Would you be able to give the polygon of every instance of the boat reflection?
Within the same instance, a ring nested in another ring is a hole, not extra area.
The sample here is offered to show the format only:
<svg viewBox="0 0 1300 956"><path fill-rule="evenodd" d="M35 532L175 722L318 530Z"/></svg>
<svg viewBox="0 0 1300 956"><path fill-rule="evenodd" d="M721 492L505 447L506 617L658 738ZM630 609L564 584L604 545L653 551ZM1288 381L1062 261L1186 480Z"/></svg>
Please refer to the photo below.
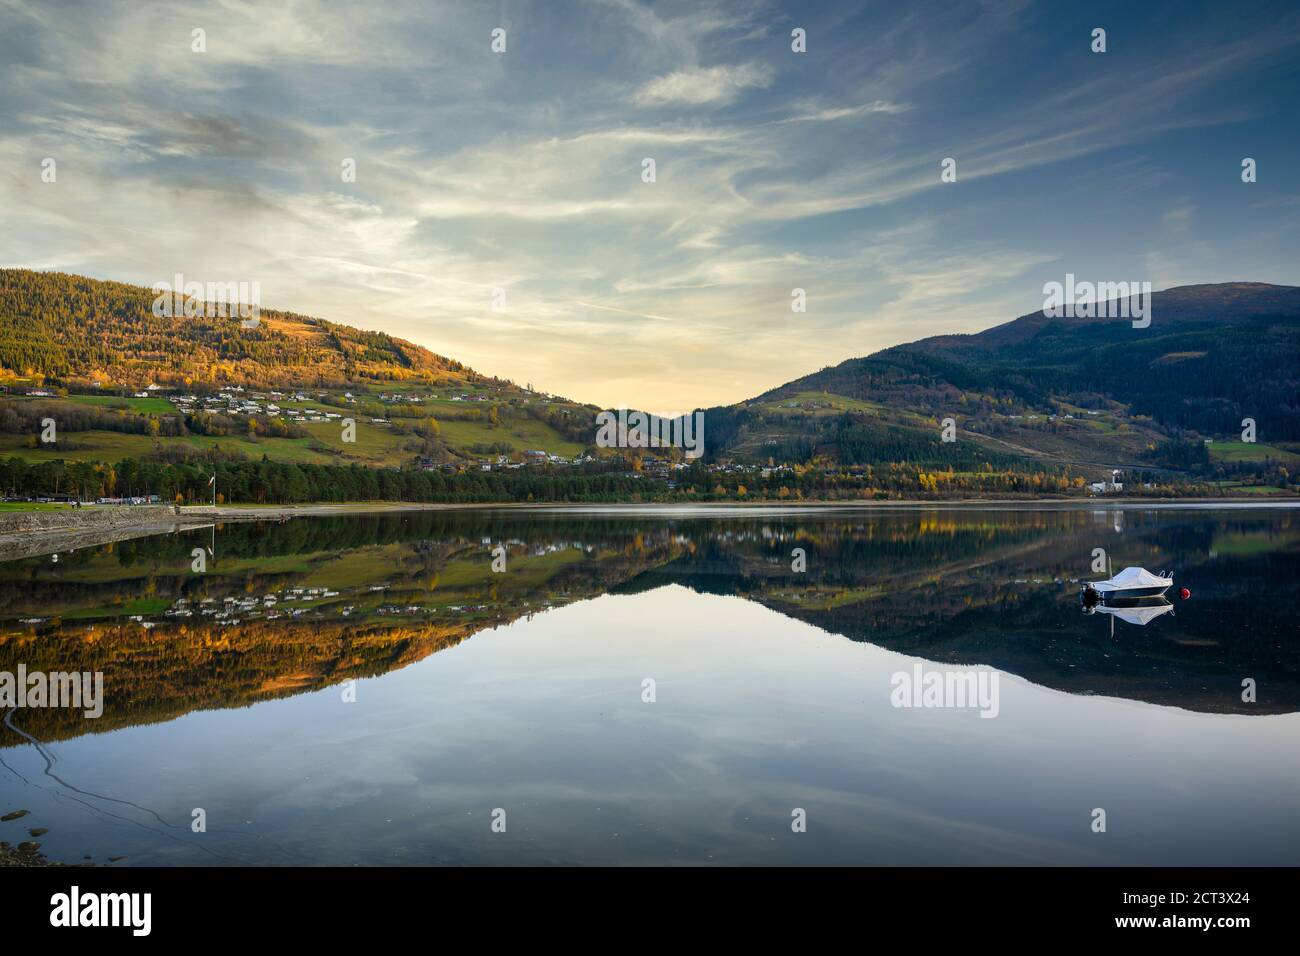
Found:
<svg viewBox="0 0 1300 956"><path fill-rule="evenodd" d="M1083 609L1085 614L1105 614L1111 618L1113 631L1113 621L1117 618L1127 623L1144 626L1162 615L1173 611L1174 604L1161 595L1130 598L1113 598L1108 601L1091 604L1085 603Z"/></svg>

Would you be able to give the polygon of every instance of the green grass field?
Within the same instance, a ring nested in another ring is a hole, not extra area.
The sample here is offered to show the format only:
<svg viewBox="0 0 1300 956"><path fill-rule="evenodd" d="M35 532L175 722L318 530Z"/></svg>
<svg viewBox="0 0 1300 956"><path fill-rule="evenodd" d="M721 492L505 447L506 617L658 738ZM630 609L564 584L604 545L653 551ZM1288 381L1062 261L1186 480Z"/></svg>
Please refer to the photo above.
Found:
<svg viewBox="0 0 1300 956"><path fill-rule="evenodd" d="M1086 430L1102 434L1114 434L1116 431L1115 423L1097 418L1090 417L1089 418L1077 419L1078 424Z"/></svg>
<svg viewBox="0 0 1300 956"><path fill-rule="evenodd" d="M1242 486L1237 490L1248 494L1269 496L1272 495L1283 495L1288 493L1283 489L1271 486L1255 486Z"/></svg>
<svg viewBox="0 0 1300 956"><path fill-rule="evenodd" d="M879 414L880 406L872 403L833 393L826 393L815 391L801 391L781 398L756 404L766 411L819 416L837 415L847 411L852 411ZM814 403L829 405L825 408L798 407L794 408L788 407L790 402L798 402L802 407Z"/></svg>
<svg viewBox="0 0 1300 956"><path fill-rule="evenodd" d="M1242 462L1249 462L1270 460L1288 463L1300 462L1300 455L1277 447L1261 443L1229 442L1214 441L1208 445L1211 461Z"/></svg>
<svg viewBox="0 0 1300 956"><path fill-rule="evenodd" d="M355 443L343 443L341 421L304 424L309 438L183 436L154 439L149 436L100 430L64 433L65 446L28 445L28 435L0 435L0 458L12 455L31 461L116 461L126 457L140 457L150 455L158 444L165 447L183 445L196 450L219 448L257 459L264 456L279 462L334 464L356 462L372 466L396 466L410 461L419 451L404 445L417 442L416 436L397 434L391 426L373 425L365 417L356 416ZM509 444L518 451L537 449L568 456L579 454L585 446L566 440L547 424L533 419L507 419L494 429L486 422L440 422L443 438L450 447L472 454L469 449L476 445ZM314 450L313 444L328 450Z"/></svg>
<svg viewBox="0 0 1300 956"><path fill-rule="evenodd" d="M346 443L342 441L343 427L340 420L326 423L310 423L303 426L317 443L325 447L340 452L338 456L323 458L327 461L349 463L355 461L372 466L396 466L410 460L417 452L403 449L403 444L417 440L414 436L397 434L390 426L373 425L366 418L348 415L356 422L354 443Z"/></svg>
<svg viewBox="0 0 1300 956"><path fill-rule="evenodd" d="M141 414L162 414L173 413L177 410L168 399L152 397L144 398L126 397L111 395L70 395L64 400L74 404L126 410Z"/></svg>
<svg viewBox="0 0 1300 956"><path fill-rule="evenodd" d="M39 445L27 448L27 435L0 435L0 456L16 455L30 461L45 461L62 459L72 461L117 461L123 458L147 456L154 451L156 441L148 436L97 430L65 434L65 439L77 448ZM329 463L339 461L337 457L318 453L308 447L309 439L262 438L255 441L238 437L187 436L157 440L166 445L184 445L197 450L204 450L220 446L223 450L239 452L255 459L265 454L272 460L302 463Z"/></svg>
<svg viewBox="0 0 1300 956"><path fill-rule="evenodd" d="M474 447L508 446L515 452L536 449L566 456L579 455L586 445L566 439L546 423L527 415L524 409L500 402L502 419L495 427L488 421L490 403L451 402L449 395L482 391L469 387L448 388L442 384L439 399L416 406L426 418L394 417L389 425L374 424L370 419L379 415L349 406L336 406L311 398L304 402L280 400L281 407L329 410L356 421L355 442L343 443L341 419L302 425L308 437L292 438L234 436L218 437L206 436L160 437L103 430L60 431L61 445L33 444L30 434L0 434L0 456L14 455L35 462L57 460L114 462L126 457L147 457L160 448L183 446L200 452L216 448L255 459L304 464L361 464L373 467L404 466L420 454L420 438L395 430L427 422L427 417L437 418L443 440L453 451L475 458ZM57 418L60 408L93 407L139 415L164 415L177 413L170 401L160 397L139 398L110 395L77 395L64 398L30 399L44 403ZM396 392L425 391L427 384L384 385L382 390ZM376 396L359 390L355 393L364 402L379 404ZM21 396L10 401L29 401Z"/></svg>
<svg viewBox="0 0 1300 956"><path fill-rule="evenodd" d="M474 422L447 420L439 420L442 438L449 446L467 451L474 445L510 444L518 451L536 449L567 456L579 454L584 448L583 444L567 441L546 423L531 418L504 419L496 428L486 422ZM596 435L593 428L593 442Z"/></svg>

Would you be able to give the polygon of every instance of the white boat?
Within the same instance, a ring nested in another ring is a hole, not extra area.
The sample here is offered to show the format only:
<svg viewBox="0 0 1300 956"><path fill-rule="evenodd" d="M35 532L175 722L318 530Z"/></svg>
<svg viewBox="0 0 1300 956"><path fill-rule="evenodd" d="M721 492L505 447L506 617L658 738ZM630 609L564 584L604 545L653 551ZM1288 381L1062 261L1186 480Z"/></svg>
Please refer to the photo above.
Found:
<svg viewBox="0 0 1300 956"><path fill-rule="evenodd" d="M1154 574L1143 568L1128 567L1106 580L1084 584L1084 592L1093 591L1102 602L1108 602L1117 598L1135 598L1162 595L1173 583L1172 575L1165 576Z"/></svg>

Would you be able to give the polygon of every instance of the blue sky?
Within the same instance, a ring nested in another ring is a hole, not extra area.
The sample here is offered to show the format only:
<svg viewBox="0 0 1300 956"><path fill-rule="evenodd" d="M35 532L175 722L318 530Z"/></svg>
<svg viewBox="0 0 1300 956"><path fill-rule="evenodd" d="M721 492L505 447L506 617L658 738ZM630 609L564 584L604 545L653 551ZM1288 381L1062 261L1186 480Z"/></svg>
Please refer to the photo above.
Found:
<svg viewBox="0 0 1300 956"><path fill-rule="evenodd" d="M0 264L67 271L150 285L182 272L188 280L259 282L262 303L404 336L479 369L575 398L669 413L746 398L823 366L928 335L982 329L1041 307L1043 283L1065 278L1175 285L1240 279L1300 285L1300 130L1300 9L1293 3L766 3L543 0L487 3L0 3ZM1258 182L1241 183L1242 158L1258 161ZM1107 30L1107 52L1090 52L1092 28ZM957 160L957 182L939 181L943 158ZM807 313L790 312L793 288L806 289ZM791 51L792 29L807 31L807 53ZM43 158L56 159L57 181L41 182ZM492 29L505 28L506 52L491 52ZM656 160L656 182L641 181L644 158ZM193 29L206 31L206 53L192 51ZM356 159L356 182L341 179L344 159ZM505 311L492 310L493 289L506 289Z"/></svg>

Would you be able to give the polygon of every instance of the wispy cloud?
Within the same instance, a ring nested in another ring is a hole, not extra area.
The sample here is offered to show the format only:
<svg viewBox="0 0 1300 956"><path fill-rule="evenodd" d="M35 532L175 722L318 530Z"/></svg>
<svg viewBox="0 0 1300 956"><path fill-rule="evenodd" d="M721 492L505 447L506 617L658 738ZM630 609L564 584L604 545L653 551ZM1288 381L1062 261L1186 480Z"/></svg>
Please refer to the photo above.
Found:
<svg viewBox="0 0 1300 956"><path fill-rule="evenodd" d="M732 66L725 65L681 70L653 79L636 91L632 100L640 106L728 104L734 101L744 90L752 88L764 88L770 85L772 78L772 69L764 65L748 63Z"/></svg>
<svg viewBox="0 0 1300 956"><path fill-rule="evenodd" d="M870 103L849 107L812 108L804 112L780 120L781 123L824 122L858 118L873 114L897 114L906 112L910 107L884 100L877 100Z"/></svg>
<svg viewBox="0 0 1300 956"><path fill-rule="evenodd" d="M435 4L406 0L371 8L326 0L249 4L0 2L0 264L57 268L148 284L173 274L260 281L264 303L402 335L482 369L594 401L671 409L741 399L816 368L926 334L982 328L1035 308L1044 279L1064 270L1184 279L1232 276L1298 282L1291 180L1281 173L1300 136L1288 118L1300 85L1289 66L1300 43L1300 18L1281 3L1246 18L1113 6L1110 53L1094 56L1072 26L1041 5L926 4L900 12L863 4L811 5L743 0L592 0L570 7L537 0ZM1260 159L1261 182L1243 186L1227 149ZM490 31L507 28L508 52L491 52ZM808 53L790 50L791 28L807 30ZM957 160L957 183L939 181L942 158ZM809 312L790 312L794 287L806 290ZM58 182L42 183L40 161L57 160ZM492 289L507 289L507 311L491 310ZM192 50L196 28L205 29L206 53ZM340 177L343 161L355 161L356 182ZM643 179L644 160L655 160L655 181Z"/></svg>

